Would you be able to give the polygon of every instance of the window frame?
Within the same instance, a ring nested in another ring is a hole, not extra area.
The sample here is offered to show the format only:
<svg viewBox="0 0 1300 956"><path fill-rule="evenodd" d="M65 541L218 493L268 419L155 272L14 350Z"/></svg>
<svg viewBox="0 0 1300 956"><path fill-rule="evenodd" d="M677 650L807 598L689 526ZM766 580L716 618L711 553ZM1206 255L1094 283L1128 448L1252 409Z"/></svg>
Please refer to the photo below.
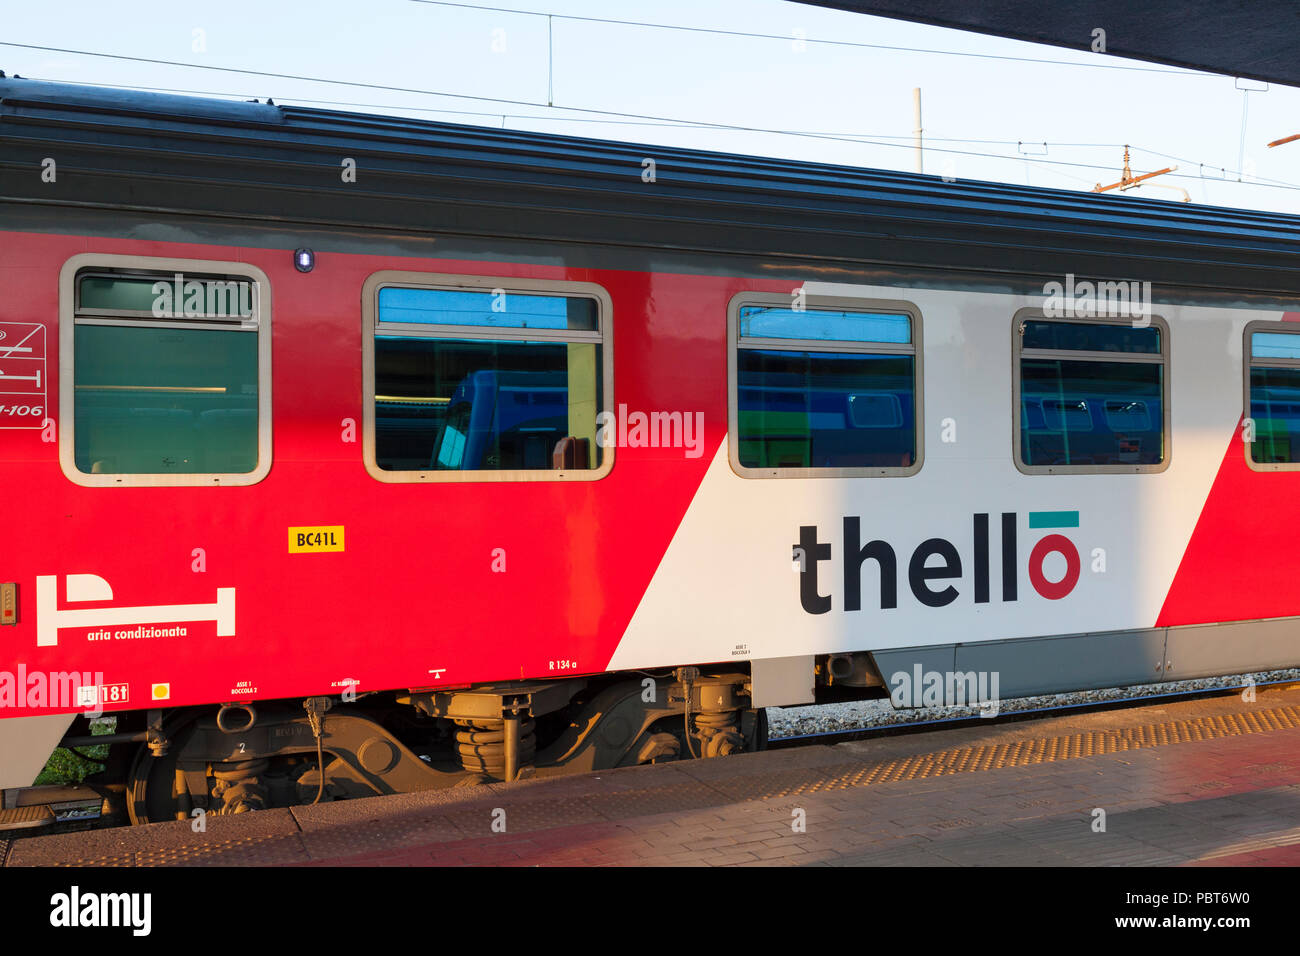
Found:
<svg viewBox="0 0 1300 956"><path fill-rule="evenodd" d="M271 337L272 299L270 279L260 268L243 262L93 253L82 253L69 258L61 267L59 281L59 413L58 436L60 468L70 481L84 487L152 487L249 486L264 480L272 467L272 400ZM257 335L258 428L258 454L256 467L248 473L192 473L186 474L148 473L98 474L82 472L75 463L75 327L78 323L79 288L78 277L83 273L94 275L97 270L128 270L158 274L160 278L176 274L246 279L252 282L255 329L194 319L146 319L124 311L93 309L81 316L80 324L136 328L162 328L223 330L232 334Z"/></svg>
<svg viewBox="0 0 1300 956"><path fill-rule="evenodd" d="M867 298L852 296L808 295L803 299L806 310L906 314L910 321L910 344L830 340L750 338L742 343L740 335L740 310L746 306L773 306L789 308L793 300L789 294L742 291L731 298L728 305L727 336L728 412L728 455L732 472L746 479L790 478L909 477L918 473L924 464L925 447L922 313L911 301ZM753 468L740 463L738 407L739 402L738 353L743 348L804 352L853 353L872 355L910 355L914 358L913 375L915 457L910 466Z"/></svg>
<svg viewBox="0 0 1300 956"><path fill-rule="evenodd" d="M520 329L467 325L443 325L394 323L385 327L404 335L421 338L490 341L578 343L587 342L601 346L601 404L597 411L614 413L613 306L609 293L602 286L589 282L511 277L382 270L368 276L362 287L362 339L363 465L371 477L385 483L568 481L596 481L608 476L614 465L616 447L600 448L602 460L599 468L589 469L426 470L394 471L379 468L376 455L375 396L375 342L378 325L378 294L386 287L458 292L488 292L502 288L506 295L539 294L593 299L596 303L597 327L595 332L548 329Z"/></svg>
<svg viewBox="0 0 1300 956"><path fill-rule="evenodd" d="M1133 326L1132 318L1103 316L1067 317L1047 316L1041 307L1025 307L1014 312L1011 324L1012 350L1012 459L1019 472L1028 475L1156 474L1164 471L1171 465L1173 454L1171 404L1171 353L1169 325L1162 316L1151 314L1148 325L1160 331L1160 351L1155 353L1100 352L1064 349L1023 349L1022 325L1031 320L1071 324L1086 324ZM1163 366L1161 386L1163 458L1158 464L1029 465L1022 460L1021 423L1021 367L1026 351L1030 359L1034 358L1131 364L1157 364Z"/></svg>
<svg viewBox="0 0 1300 956"><path fill-rule="evenodd" d="M1255 362L1252 355L1251 339L1253 333L1263 332L1295 335L1300 340L1300 323L1272 320L1254 320L1247 323L1243 330L1243 420L1251 415L1251 369L1256 367L1300 369L1300 360L1290 359L1263 359ZM1300 471L1300 460L1289 462L1257 462L1252 455L1253 443L1242 440L1243 454L1248 469L1258 472L1273 472ZM1296 328L1287 328L1293 324Z"/></svg>

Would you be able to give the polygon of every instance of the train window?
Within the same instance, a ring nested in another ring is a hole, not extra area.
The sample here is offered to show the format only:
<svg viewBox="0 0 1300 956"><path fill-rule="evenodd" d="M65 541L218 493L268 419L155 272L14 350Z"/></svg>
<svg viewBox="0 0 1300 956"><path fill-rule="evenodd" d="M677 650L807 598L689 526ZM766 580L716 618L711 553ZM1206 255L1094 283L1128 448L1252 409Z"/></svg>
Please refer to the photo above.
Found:
<svg viewBox="0 0 1300 956"><path fill-rule="evenodd" d="M239 263L85 254L65 262L60 279L61 413L60 459L65 474L75 482L87 486L253 484L270 471L269 284L261 270Z"/></svg>
<svg viewBox="0 0 1300 956"><path fill-rule="evenodd" d="M1148 324L1136 325L1130 320L1087 319L1053 320L1034 310L1023 310L1014 318L1015 437L1017 466L1026 473L1041 474L1152 472L1162 470L1169 464L1167 324L1154 316Z"/></svg>
<svg viewBox="0 0 1300 956"><path fill-rule="evenodd" d="M609 473L614 451L598 441L597 416L612 407L612 359L609 336L611 308L608 294L598 286L582 283L385 272L369 277L363 296L366 398L364 459L369 473L382 481L591 480Z"/></svg>
<svg viewBox="0 0 1300 956"><path fill-rule="evenodd" d="M729 443L732 469L744 477L880 476L913 474L921 467L920 315L911 303L808 296L795 308L790 296L743 292L732 300L729 311L730 368Z"/></svg>
<svg viewBox="0 0 1300 956"><path fill-rule="evenodd" d="M1243 430L1248 465L1257 470L1292 470L1300 468L1300 331L1279 330L1277 322L1257 322L1248 324L1246 332L1246 404L1249 421Z"/></svg>

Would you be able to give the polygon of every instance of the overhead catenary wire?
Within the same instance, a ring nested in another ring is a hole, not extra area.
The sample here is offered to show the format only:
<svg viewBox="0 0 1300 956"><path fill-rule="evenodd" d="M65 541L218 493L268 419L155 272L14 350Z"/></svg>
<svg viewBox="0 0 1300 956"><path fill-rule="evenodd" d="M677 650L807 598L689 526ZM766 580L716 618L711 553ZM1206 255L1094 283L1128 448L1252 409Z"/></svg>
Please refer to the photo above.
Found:
<svg viewBox="0 0 1300 956"><path fill-rule="evenodd" d="M879 142L850 135L799 132L738 124L730 124L584 107L547 105L537 101L474 95L309 76L271 72L106 53L0 41L0 46L4 46L123 60L192 69L209 70L262 77L284 79L412 94L515 105L616 117L644 119L660 122L679 123L699 128L730 130L776 135L797 136L834 141L911 149L911 144ZM986 158L1009 158L998 155L964 150L936 149L932 151ZM1040 162L1056 165L1086 166L1090 165L1045 160ZM295 98L281 95L282 103Z"/></svg>
<svg viewBox="0 0 1300 956"><path fill-rule="evenodd" d="M440 0L412 0L426 5L482 12L546 18L548 31L548 91L546 104L530 100L489 97L265 71L261 71L2 41L1 46L101 57L160 65L199 69L430 96L534 107L596 116L547 117L521 114L465 112L408 106L396 107L383 104L357 104L281 96L282 101L466 115L501 116L503 129L507 119L697 128L813 138L882 147L898 147L906 144L882 141L908 137L877 134L838 134L776 129L579 107L557 106L553 103L553 52L552 23L556 20L787 42L793 37L769 33L570 14ZM1055 65L1090 67L1185 76L1217 77L1221 75L1204 71L1139 67L1086 60L1068 60L889 45L807 36L801 32L796 37L801 43L924 54L941 55ZM1037 168L1052 166L1056 174L1082 183L1089 180L1062 171L1060 167L1102 170L1108 166L1059 160L1035 159L985 152L932 147L933 152L1000 161L1019 161ZM1010 145L1012 141L947 138L931 138L931 142L971 143L979 145ZM1252 176L1247 185L1271 186L1275 188L1300 189L1298 185ZM1068 144L1097 147L1103 144ZM1204 175L1184 178L1204 179Z"/></svg>
<svg viewBox="0 0 1300 956"><path fill-rule="evenodd" d="M898 46L822 38L796 37L745 31L586 16L459 3L452 0L410 0L420 4L477 11L552 18L559 20L624 26L787 42L796 39L803 43L935 55L941 55L1065 66L1105 69L1196 77L1220 77L1223 75L1206 71L1153 67L1140 67L1121 64L1026 57L1003 54L984 54L972 52Z"/></svg>

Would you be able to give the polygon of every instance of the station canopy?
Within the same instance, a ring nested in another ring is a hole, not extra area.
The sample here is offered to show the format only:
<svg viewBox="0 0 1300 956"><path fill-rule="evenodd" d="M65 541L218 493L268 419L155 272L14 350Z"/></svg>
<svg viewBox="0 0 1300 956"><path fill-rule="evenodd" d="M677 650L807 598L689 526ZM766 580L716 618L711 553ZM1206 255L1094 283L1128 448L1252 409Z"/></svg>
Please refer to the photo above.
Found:
<svg viewBox="0 0 1300 956"><path fill-rule="evenodd" d="M1291 0L1071 0L795 0L803 3L870 15L910 21L1092 52L1095 29L1104 30L1106 54L1286 85L1300 86L1300 61L1295 48L1300 18L1300 3Z"/></svg>

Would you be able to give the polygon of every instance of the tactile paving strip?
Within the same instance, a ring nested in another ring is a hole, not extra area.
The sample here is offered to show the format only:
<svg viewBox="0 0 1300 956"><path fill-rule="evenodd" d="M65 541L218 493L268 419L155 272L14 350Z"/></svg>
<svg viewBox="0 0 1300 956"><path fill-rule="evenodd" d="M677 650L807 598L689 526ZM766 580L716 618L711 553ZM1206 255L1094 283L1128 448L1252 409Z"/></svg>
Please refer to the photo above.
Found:
<svg viewBox="0 0 1300 956"><path fill-rule="evenodd" d="M1244 713L1207 716L1113 730L1085 732L1060 736L951 749L862 766L849 771L823 775L803 783L755 795L758 800L904 780L916 780L945 775L1031 765L1090 756L1102 756L1130 750L1286 729L1300 728L1300 707L1286 706Z"/></svg>
<svg viewBox="0 0 1300 956"><path fill-rule="evenodd" d="M61 861L49 865L62 866L146 866L191 865L202 862L214 862L220 865L266 865L290 862L304 862L308 858L294 838L278 834L208 842L197 841L190 845L170 846L112 855Z"/></svg>
<svg viewBox="0 0 1300 956"><path fill-rule="evenodd" d="M182 846L175 846L138 852L136 866L194 865L201 862L210 862L219 865L272 865L293 862L304 862L309 858L299 844L296 836L275 834Z"/></svg>

